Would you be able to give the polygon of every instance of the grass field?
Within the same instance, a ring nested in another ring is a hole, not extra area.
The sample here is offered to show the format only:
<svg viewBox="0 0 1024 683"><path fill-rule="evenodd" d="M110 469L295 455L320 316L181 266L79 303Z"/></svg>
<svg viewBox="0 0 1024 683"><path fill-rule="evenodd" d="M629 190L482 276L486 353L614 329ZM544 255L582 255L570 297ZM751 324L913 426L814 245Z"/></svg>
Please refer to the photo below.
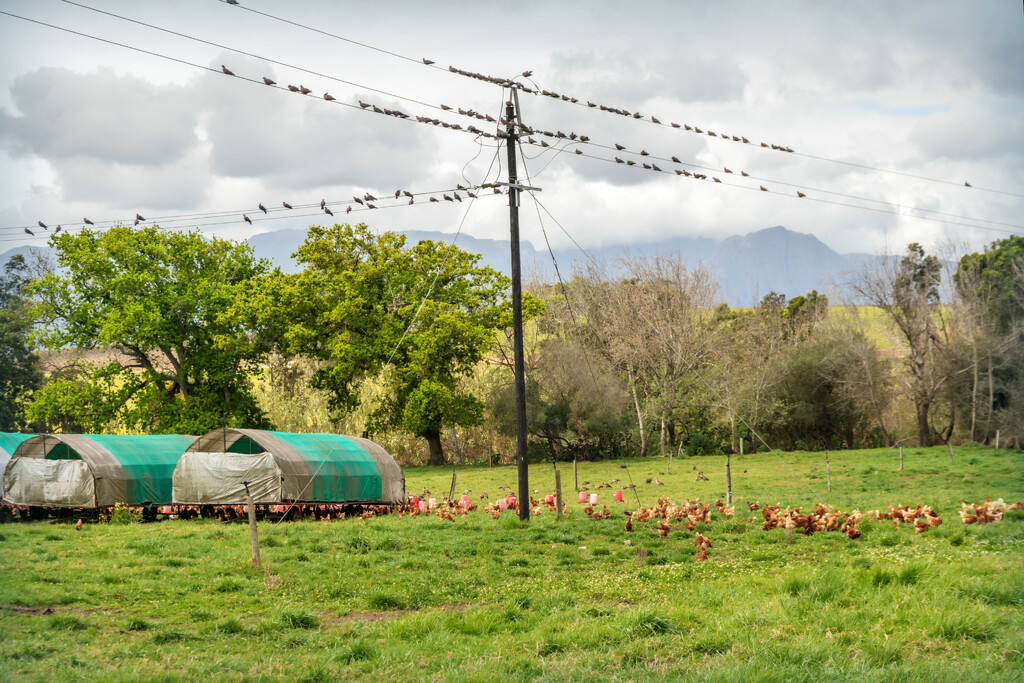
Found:
<svg viewBox="0 0 1024 683"><path fill-rule="evenodd" d="M695 562L694 534L677 525L668 538L657 537L653 522L626 533L621 512L637 504L613 503L610 489L595 491L617 515L598 523L585 516L572 493L572 465L560 465L571 513L561 521L547 511L524 524L507 512L499 521L476 512L449 522L433 517L260 524L263 568L251 567L247 526L204 521L89 525L77 533L70 523L0 526L0 679L33 680L517 680L911 681L1022 680L1024 672L1024 512L1008 512L1001 524L964 526L957 514L961 500L1024 499L1024 451L959 448L953 465L945 448L907 450L904 472L892 450L832 453L832 494L827 493L824 454L749 455L732 459L736 516L697 526L714 544L707 562ZM931 504L946 520L939 528L917 535L911 525L864 521L857 541L836 533L803 534L761 530L760 518L747 524L744 500L810 506L818 499L799 479L840 510L887 508L887 504ZM579 464L580 481L633 480L644 506L658 497L724 499L724 458L676 459L671 475L664 459ZM514 468L459 468L457 490L496 498L503 483L515 488ZM451 486L451 468L407 468L407 491L429 488L438 499ZM552 467L531 467L531 488L546 494L553 485ZM694 483L695 466L711 481Z"/></svg>

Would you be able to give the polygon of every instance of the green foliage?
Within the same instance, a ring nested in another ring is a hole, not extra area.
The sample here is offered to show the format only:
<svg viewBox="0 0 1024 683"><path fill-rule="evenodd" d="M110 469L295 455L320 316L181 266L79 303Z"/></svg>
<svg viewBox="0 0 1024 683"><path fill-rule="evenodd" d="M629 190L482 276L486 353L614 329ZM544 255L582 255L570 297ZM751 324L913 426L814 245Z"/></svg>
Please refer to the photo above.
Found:
<svg viewBox="0 0 1024 683"><path fill-rule="evenodd" d="M33 319L23 292L28 281L28 267L23 256L15 255L7 262L0 277L0 431L18 431L26 427L25 405L42 381L38 356L32 351L31 334Z"/></svg>
<svg viewBox="0 0 1024 683"><path fill-rule="evenodd" d="M510 280L491 268L478 266L479 257L450 245L425 240L407 248L404 235L387 232L377 236L362 224L355 226L312 227L295 256L306 269L297 275L272 274L250 293L245 306L263 314L263 330L289 352L324 362L312 375L312 386L329 392L333 410L352 410L360 404L360 382L390 366L384 378L386 389L367 420L372 433L398 428L428 439L432 458L441 458L440 433L443 426L479 424L483 413L482 401L464 388L461 380L471 376L489 348L494 330L509 326L512 314L504 295ZM527 296L523 306L527 317L539 311L539 302Z"/></svg>
<svg viewBox="0 0 1024 683"><path fill-rule="evenodd" d="M72 408L95 422L116 419L123 427L146 432L200 434L223 425L254 427L268 426L252 395L249 380L257 364L265 358L267 347L252 336L252 325L233 307L237 296L248 289L254 277L266 273L267 263L253 259L251 247L198 233L118 226L104 231L87 230L56 235L51 239L64 275L52 273L33 281L28 289L37 299L36 312L44 323L40 339L50 348L111 348L119 353L104 365L88 368L54 388L32 409L39 418L61 422ZM54 395L78 385L70 404L60 404Z"/></svg>

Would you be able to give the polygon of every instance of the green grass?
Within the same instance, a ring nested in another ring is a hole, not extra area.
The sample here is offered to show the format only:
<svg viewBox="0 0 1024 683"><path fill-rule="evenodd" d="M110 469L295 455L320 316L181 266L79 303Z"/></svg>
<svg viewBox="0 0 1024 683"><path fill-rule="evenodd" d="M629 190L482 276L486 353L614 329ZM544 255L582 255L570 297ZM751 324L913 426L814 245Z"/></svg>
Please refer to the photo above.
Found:
<svg viewBox="0 0 1024 683"><path fill-rule="evenodd" d="M805 681L1019 680L1024 654L1024 512L1009 512L1000 525L964 526L957 515L960 501L1024 498L1024 453L963 448L952 467L945 448L905 450L906 470L898 472L898 453L885 451L832 452L832 493L823 476L824 454L801 453L747 455L731 459L736 515L701 526L714 544L707 562L695 562L694 535L678 526L668 538L659 538L650 523L625 533L623 511L636 508L636 495L626 489L627 503L613 503L611 489L594 489L597 483L632 477L643 505L652 505L658 497L724 499L724 458L702 458L663 460L579 464L579 476L615 514L608 521L589 520L573 494L572 463L559 465L570 511L561 521L545 511L525 524L507 512L498 521L477 512L450 522L433 517L260 524L263 568L251 567L247 526L201 521L122 525L90 524L78 533L68 524L5 525L0 558L0 680L400 680L417 679ZM805 535L763 530L743 501L811 507L817 498L798 480L801 476L829 503L843 510L887 508L888 503L932 505L946 522L923 535L904 525L865 521L857 542L835 533ZM455 490L478 502L484 490L495 501L503 484L516 488L514 468L459 468ZM416 495L426 486L439 499L451 486L451 468L407 468L407 489ZM550 464L530 467L530 490L548 494L555 478ZM694 482L694 465L712 481ZM650 476L666 482L664 486L643 483Z"/></svg>

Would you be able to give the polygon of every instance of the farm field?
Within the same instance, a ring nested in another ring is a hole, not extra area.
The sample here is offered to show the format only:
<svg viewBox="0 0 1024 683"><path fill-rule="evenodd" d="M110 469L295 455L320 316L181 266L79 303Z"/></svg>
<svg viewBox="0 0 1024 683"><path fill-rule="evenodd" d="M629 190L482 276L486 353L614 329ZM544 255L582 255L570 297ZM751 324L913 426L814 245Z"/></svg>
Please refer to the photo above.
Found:
<svg viewBox="0 0 1024 683"><path fill-rule="evenodd" d="M572 463L559 463L570 514L561 520L546 510L524 525L509 511L496 520L478 510L448 522L437 517L352 519L259 524L263 567L251 567L248 526L205 521L87 525L77 533L71 523L0 525L0 680L290 680L657 680L766 681L1021 680L1024 676L1024 511L1009 511L998 524L963 525L959 502L1024 498L1024 451L958 447L954 464L942 448L906 449L904 471L894 450L831 452L832 492L827 491L824 453L759 454L732 458L734 517L712 511L710 521L691 532L675 522L668 538L659 537L652 521L624 529L625 512L658 499L725 499L724 457L676 458L671 469L662 458L579 464L579 476L613 513L609 520L592 521L574 496ZM910 525L863 519L856 541L836 532L763 531L761 514L748 512L745 501L813 508L818 497L841 511L887 509L889 504L931 505L945 521L921 535ZM493 501L517 480L514 467L458 467L456 493ZM405 468L407 492L416 496L426 487L439 500L451 487L452 468ZM552 465L531 465L530 487L538 498L553 489ZM712 540L707 561L696 562L695 532ZM631 480L638 486L613 503L612 491ZM694 467L709 478L696 483ZM617 477L613 488L594 488Z"/></svg>

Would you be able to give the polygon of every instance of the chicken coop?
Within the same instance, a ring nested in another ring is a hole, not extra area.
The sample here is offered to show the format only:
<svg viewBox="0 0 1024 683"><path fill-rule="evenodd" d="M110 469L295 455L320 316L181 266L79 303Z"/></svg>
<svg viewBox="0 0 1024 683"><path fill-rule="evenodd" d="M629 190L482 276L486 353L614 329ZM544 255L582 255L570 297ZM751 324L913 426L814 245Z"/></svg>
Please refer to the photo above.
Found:
<svg viewBox="0 0 1024 683"><path fill-rule="evenodd" d="M397 462L384 448L369 439L321 433L292 433L244 429L219 429L195 440L178 462L173 478L173 501L181 505L235 505L247 503L247 490L256 503L293 503L398 504L405 499L405 476Z"/></svg>
<svg viewBox="0 0 1024 683"><path fill-rule="evenodd" d="M169 504L172 497L172 481L175 465L194 437L178 435L59 435L48 434L32 436L18 445L3 475L3 501L17 505L75 508L107 507L120 503L131 506Z"/></svg>

